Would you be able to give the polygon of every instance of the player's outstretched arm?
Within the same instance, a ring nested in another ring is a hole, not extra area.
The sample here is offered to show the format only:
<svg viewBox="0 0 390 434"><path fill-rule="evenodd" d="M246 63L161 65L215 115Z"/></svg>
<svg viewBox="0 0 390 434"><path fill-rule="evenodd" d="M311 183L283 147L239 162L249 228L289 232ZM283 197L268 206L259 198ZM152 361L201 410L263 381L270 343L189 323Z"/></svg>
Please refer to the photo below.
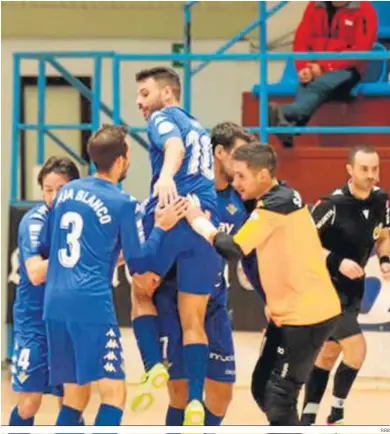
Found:
<svg viewBox="0 0 390 434"><path fill-rule="evenodd" d="M155 216L155 225L148 239L145 241L142 224L142 216L138 211L138 203L130 201L126 202L122 208L121 213L121 244L124 257L131 273L135 273L142 274L150 270L150 264L157 259L158 254L158 250L166 232L174 226L180 219L184 217L187 209L187 201L180 197L176 202L166 207L157 206Z"/></svg>
<svg viewBox="0 0 390 434"><path fill-rule="evenodd" d="M274 228L274 219L272 213L265 214L262 210L256 209L248 220L234 237L223 232L219 232L209 220L204 212L196 206L192 206L187 213L187 219L189 223L196 232L202 236L212 244L220 255L229 260L239 260L250 253L254 249L261 246L264 241L270 236Z"/></svg>
<svg viewBox="0 0 390 434"><path fill-rule="evenodd" d="M177 137L170 137L164 144L164 163L159 178L154 187L154 194L159 197L159 203L164 206L174 202L177 199L178 195L175 182L174 177L179 170L182 164L185 152L184 145L181 138Z"/></svg>
<svg viewBox="0 0 390 434"><path fill-rule="evenodd" d="M177 191L174 177L181 167L185 153L185 146L182 137L181 132L176 123L166 112L155 112L151 117L148 124L148 132L153 144L164 153L164 159L162 168L158 179L154 186L154 194L159 197L159 203L165 206L177 199Z"/></svg>

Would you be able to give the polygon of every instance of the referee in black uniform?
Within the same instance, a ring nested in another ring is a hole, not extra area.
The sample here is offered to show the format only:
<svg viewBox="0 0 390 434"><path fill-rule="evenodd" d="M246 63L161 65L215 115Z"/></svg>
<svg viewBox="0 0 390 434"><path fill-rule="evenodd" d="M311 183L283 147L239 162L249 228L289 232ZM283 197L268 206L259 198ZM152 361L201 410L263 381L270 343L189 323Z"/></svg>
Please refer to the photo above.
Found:
<svg viewBox="0 0 390 434"><path fill-rule="evenodd" d="M332 406L327 424L342 424L344 416L344 402L364 361L366 352L366 343L357 319L364 292L364 269L374 248L379 259L382 275L385 280L390 280L390 238L389 234L390 216L389 195L376 185L379 180L379 156L373 147L361 145L351 149L347 169L350 179L348 183L317 203L312 212L327 258L328 269L341 300L343 312L327 343L323 346L306 386L305 402L301 421L303 425L314 425L320 403L326 388L329 375L341 351L343 355L343 359L337 369L334 381Z"/></svg>

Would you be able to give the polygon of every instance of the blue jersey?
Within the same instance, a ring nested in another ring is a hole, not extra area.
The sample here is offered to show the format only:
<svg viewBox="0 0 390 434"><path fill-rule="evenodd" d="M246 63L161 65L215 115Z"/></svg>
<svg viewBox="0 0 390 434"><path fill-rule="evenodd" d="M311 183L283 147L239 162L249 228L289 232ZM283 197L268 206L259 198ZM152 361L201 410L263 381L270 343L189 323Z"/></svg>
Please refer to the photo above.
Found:
<svg viewBox="0 0 390 434"><path fill-rule="evenodd" d="M35 286L30 282L25 265L25 261L32 257L40 255L40 244L39 239L40 233L47 219L48 213L47 205L41 204L35 206L24 215L19 225L18 235L19 263L20 280L16 290L16 297L13 310L14 318L14 328L15 332L38 334L45 335L45 326L43 318L44 284Z"/></svg>
<svg viewBox="0 0 390 434"><path fill-rule="evenodd" d="M148 122L148 135L150 142L150 160L152 169L151 196L153 192L154 186L160 175L164 160L164 144L170 138L180 138L185 146L185 155L181 166L174 178L179 195L185 196L189 193L195 193L200 200L204 209L215 211L216 197L213 168L213 160L212 147L209 135L196 119L177 106L172 106L153 113ZM153 212L157 201L156 197L151 197L146 209L147 214Z"/></svg>
<svg viewBox="0 0 390 434"><path fill-rule="evenodd" d="M120 249L122 249L131 272L147 272L148 259L155 254L164 231L157 229L153 231L147 243L143 244L144 238L141 218L138 214L138 203L120 191L111 182L94 177L88 177L67 183L57 195L50 217L49 230L41 232L47 237L43 245L49 245L49 265L44 307L44 318L49 320L103 324L118 324L114 307L111 282Z"/></svg>
<svg viewBox="0 0 390 434"><path fill-rule="evenodd" d="M220 219L219 230L229 234L233 235L237 232L247 219L247 212L243 203L237 192L230 185L225 189L217 192L217 201L218 211ZM211 296L211 298L217 298L226 303L227 292L226 294L227 278L227 267L224 280L220 287L216 287L214 292Z"/></svg>
<svg viewBox="0 0 390 434"><path fill-rule="evenodd" d="M234 189L234 188L230 186L223 190L217 192L218 200L218 210L221 222L220 221L219 230L231 235L235 235L248 218L249 214L238 193ZM260 296L264 298L264 294L259 280L257 262L256 252L254 251L242 259L241 263L246 276L251 284L259 294ZM226 291L219 291L212 295L212 298L226 297ZM228 278L226 266L225 271L225 281Z"/></svg>

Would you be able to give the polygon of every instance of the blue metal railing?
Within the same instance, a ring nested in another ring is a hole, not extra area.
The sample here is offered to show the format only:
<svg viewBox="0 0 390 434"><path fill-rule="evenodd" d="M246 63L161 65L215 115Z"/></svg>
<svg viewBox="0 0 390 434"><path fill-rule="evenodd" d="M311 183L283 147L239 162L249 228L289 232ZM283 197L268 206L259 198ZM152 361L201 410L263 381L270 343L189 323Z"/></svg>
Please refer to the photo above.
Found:
<svg viewBox="0 0 390 434"><path fill-rule="evenodd" d="M184 54L120 54L110 51L93 52L89 51L65 52L21 52L14 54L13 110L12 143L11 200L15 202L18 198L18 182L20 131L25 130L37 130L38 134L37 163L42 163L45 155L44 142L45 135L49 136L59 146L70 154L81 164L87 164L82 158L74 153L52 130L57 129L61 130L80 129L95 131L100 126L100 111L111 117L115 124L127 124L121 117L121 98L120 87L121 77L120 64L125 61L153 61L157 62L178 61L182 63L184 68L183 91L183 105L190 113L191 105L191 77L201 71L210 61L258 61L260 90L259 95L259 126L247 129L260 135L261 142L268 142L268 134L284 132L299 133L340 133L390 133L390 126L374 127L366 126L316 127L269 128L268 123L268 88L267 69L268 61L294 59L308 60L313 59L333 59L340 56L340 52L332 53L311 53L267 52L267 19L289 2L281 1L267 12L266 2L259 1L259 17L224 44L215 53L191 53L191 8L196 2L186 2L184 9ZM45 92L46 80L45 75L46 63L48 63L82 94L92 102L92 124L45 124ZM20 89L21 63L22 59L34 59L38 61L38 124L20 123ZM86 86L58 61L67 58L92 59L94 64L93 90ZM226 53L224 52L258 25L260 26L259 37L259 53ZM112 63L112 109L101 101L102 77L102 59L110 59ZM341 53L344 59L390 59L390 51L374 51L372 52L355 52ZM146 132L145 127L127 126L130 135L143 147L148 147L147 142L139 135ZM193 70L191 66L193 61L201 61Z"/></svg>

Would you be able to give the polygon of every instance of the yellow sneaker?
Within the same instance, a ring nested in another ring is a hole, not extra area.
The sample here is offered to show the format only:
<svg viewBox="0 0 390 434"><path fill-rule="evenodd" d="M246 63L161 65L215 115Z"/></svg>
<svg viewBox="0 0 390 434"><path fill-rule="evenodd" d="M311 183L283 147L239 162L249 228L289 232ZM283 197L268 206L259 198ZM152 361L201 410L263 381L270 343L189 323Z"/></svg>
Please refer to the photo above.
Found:
<svg viewBox="0 0 390 434"><path fill-rule="evenodd" d="M205 416L205 410L203 404L198 400L191 400L187 405L185 409L183 426L204 426Z"/></svg>
<svg viewBox="0 0 390 434"><path fill-rule="evenodd" d="M153 389L159 389L164 387L167 385L169 378L169 374L166 368L163 364L159 363L154 365L150 370L142 375L139 387L138 387L136 395L133 400L131 404L131 410L135 412L142 412L148 410L153 404L155 399L153 395Z"/></svg>

